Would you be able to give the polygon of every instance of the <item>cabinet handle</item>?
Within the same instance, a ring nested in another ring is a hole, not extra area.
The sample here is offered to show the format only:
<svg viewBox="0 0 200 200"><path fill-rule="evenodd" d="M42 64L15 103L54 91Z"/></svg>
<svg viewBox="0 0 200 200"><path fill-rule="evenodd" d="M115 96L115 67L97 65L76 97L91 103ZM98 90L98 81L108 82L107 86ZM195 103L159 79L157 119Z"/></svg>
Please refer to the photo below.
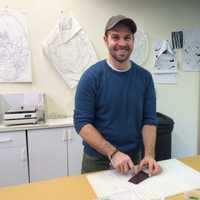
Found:
<svg viewBox="0 0 200 200"><path fill-rule="evenodd" d="M10 138L3 138L5 139L0 139L0 143L3 143L12 142L12 139Z"/></svg>
<svg viewBox="0 0 200 200"><path fill-rule="evenodd" d="M68 132L68 140L72 140L73 138L73 129L70 129L69 127Z"/></svg>
<svg viewBox="0 0 200 200"><path fill-rule="evenodd" d="M65 142L69 140L72 140L73 138L73 137L72 133L73 135L72 131L74 131L70 129L66 129L66 130L63 135L63 141Z"/></svg>
<svg viewBox="0 0 200 200"><path fill-rule="evenodd" d="M21 150L21 161L25 162L27 159L26 154L26 150L27 149L23 148Z"/></svg>
<svg viewBox="0 0 200 200"><path fill-rule="evenodd" d="M68 133L66 129L63 135L63 140L65 143L68 139Z"/></svg>

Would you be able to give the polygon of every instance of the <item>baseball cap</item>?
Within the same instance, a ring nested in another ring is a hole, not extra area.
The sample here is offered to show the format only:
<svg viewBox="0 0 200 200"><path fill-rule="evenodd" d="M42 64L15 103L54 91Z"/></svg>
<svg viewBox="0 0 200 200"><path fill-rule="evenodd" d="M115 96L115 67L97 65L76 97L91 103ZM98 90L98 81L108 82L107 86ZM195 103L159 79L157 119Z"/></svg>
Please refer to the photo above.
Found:
<svg viewBox="0 0 200 200"><path fill-rule="evenodd" d="M122 23L128 26L133 34L137 31L137 27L135 22L132 19L122 15L118 15L110 17L105 27L105 33L113 28L119 23Z"/></svg>

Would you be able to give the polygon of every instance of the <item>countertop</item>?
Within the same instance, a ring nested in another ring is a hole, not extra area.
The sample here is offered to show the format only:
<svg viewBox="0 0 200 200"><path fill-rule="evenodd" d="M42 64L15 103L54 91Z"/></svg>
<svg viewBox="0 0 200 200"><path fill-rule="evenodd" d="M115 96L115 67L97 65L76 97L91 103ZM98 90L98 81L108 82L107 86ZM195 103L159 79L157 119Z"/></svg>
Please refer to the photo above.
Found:
<svg viewBox="0 0 200 200"><path fill-rule="evenodd" d="M67 117L69 118L62 118L52 119L48 119L44 122L42 122L35 124L16 125L8 126L1 124L0 127L0 133L3 132L14 131L27 130L36 129L51 128L68 127L74 126L73 125L73 118L71 117Z"/></svg>

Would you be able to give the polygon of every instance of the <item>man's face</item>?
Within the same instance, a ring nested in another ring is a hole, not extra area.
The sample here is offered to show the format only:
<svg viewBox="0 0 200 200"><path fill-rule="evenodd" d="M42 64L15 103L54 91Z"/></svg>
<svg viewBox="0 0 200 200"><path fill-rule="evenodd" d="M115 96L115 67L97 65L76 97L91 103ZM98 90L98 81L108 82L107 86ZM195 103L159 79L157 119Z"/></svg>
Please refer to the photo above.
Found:
<svg viewBox="0 0 200 200"><path fill-rule="evenodd" d="M121 63L126 61L130 59L129 58L133 50L134 38L134 36L131 31L126 25L122 24L118 24L112 29L108 31L104 38L104 39L110 55L113 59Z"/></svg>

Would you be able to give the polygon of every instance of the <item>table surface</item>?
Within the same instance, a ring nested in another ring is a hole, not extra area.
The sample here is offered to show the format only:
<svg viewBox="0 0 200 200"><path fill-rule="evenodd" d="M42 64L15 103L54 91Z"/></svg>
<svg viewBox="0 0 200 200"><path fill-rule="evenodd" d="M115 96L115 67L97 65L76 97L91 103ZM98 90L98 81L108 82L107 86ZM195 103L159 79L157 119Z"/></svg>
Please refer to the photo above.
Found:
<svg viewBox="0 0 200 200"><path fill-rule="evenodd" d="M191 167L196 170L200 172L200 155L196 156L190 157L181 158L177 159L179 160ZM184 198L183 199L183 194L176 194L178 195L171 196L166 198L166 200L183 200Z"/></svg>
<svg viewBox="0 0 200 200"><path fill-rule="evenodd" d="M70 176L51 180L32 183L30 184L26 184L15 186L8 187L4 187L0 188L0 198L3 200L59 200L95 200L96 196L94 192L90 186L84 174L79 176ZM179 160L190 166L200 172L200 155L197 156L181 158ZM182 200L184 195L179 194L166 199L175 200Z"/></svg>

